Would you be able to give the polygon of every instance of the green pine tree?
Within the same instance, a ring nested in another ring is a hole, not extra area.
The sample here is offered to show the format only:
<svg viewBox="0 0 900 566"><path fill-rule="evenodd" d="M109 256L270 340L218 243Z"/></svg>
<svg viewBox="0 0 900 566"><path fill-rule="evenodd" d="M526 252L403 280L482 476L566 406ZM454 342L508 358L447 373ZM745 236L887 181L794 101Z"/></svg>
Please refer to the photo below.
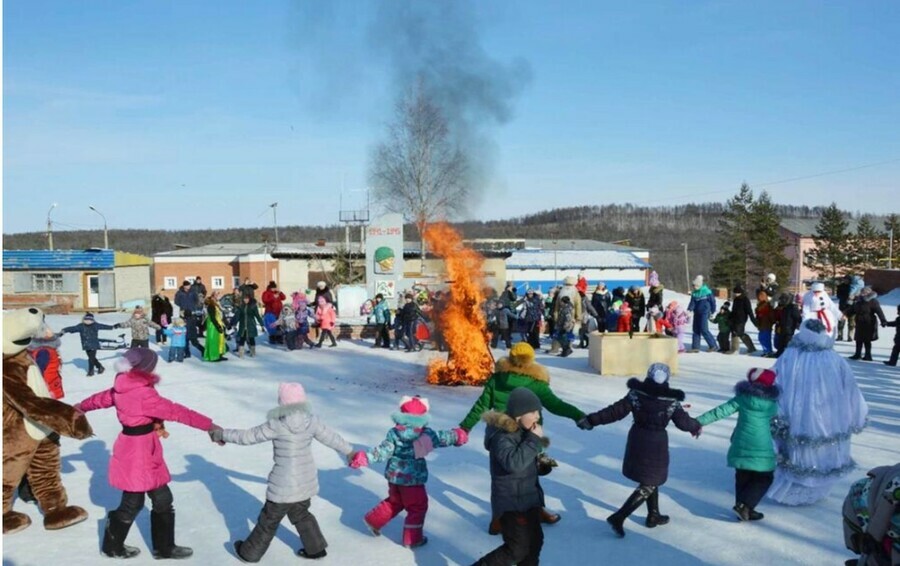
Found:
<svg viewBox="0 0 900 566"><path fill-rule="evenodd" d="M837 207L836 203L832 203L823 213L817 225L814 237L815 248L804 256L804 264L817 272L818 276L829 281L833 291L835 290L837 277L849 272L847 246L848 236L847 232L848 224L841 210Z"/></svg>
<svg viewBox="0 0 900 566"><path fill-rule="evenodd" d="M752 249L749 259L754 273L762 277L770 273L775 274L778 281L783 285L787 285L792 260L786 256L784 251L787 246L787 241L781 234L779 230L781 219L776 207L772 202L768 194L764 190L752 205L750 211L752 223L751 241Z"/></svg>
<svg viewBox="0 0 900 566"><path fill-rule="evenodd" d="M731 287L739 283L743 285L747 284L750 277L750 258L753 251L752 233L753 223L753 192L745 182L740 188L738 194L727 201L725 209L718 224L717 235L719 255L712 265L710 277L714 285Z"/></svg>
<svg viewBox="0 0 900 566"><path fill-rule="evenodd" d="M852 270L857 273L862 273L869 269L880 267L887 255L885 243L885 235L878 230L871 220L870 216L866 215L859 220L856 234L847 239L848 247L848 262Z"/></svg>

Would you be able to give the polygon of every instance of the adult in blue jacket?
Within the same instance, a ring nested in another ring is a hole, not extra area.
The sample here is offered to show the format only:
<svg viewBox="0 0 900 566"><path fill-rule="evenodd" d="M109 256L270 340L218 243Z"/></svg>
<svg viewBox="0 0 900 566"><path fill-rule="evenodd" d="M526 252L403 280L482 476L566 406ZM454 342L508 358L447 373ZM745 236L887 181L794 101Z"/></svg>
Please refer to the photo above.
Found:
<svg viewBox="0 0 900 566"><path fill-rule="evenodd" d="M691 352L695 352L699 351L701 334L706 341L710 351L716 351L717 345L715 338L708 328L708 322L711 315L716 312L716 303L714 295L707 285L704 284L703 275L698 275L693 281L694 290L691 294L691 299L687 310L693 313L693 331Z"/></svg>

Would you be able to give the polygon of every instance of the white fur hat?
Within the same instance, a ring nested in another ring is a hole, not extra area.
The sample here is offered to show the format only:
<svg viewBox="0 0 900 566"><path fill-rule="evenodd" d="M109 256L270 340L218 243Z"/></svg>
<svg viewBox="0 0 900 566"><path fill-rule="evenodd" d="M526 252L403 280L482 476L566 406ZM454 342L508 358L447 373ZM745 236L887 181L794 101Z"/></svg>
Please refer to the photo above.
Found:
<svg viewBox="0 0 900 566"><path fill-rule="evenodd" d="M774 283L776 280L776 275L772 273L769 273L766 277L767 282L772 283Z"/></svg>
<svg viewBox="0 0 900 566"><path fill-rule="evenodd" d="M565 277L563 281L565 285L574 285L578 282L576 276L574 276L570 275Z"/></svg>
<svg viewBox="0 0 900 566"><path fill-rule="evenodd" d="M814 292L821 292L825 291L825 287L823 282L815 282L811 285L810 290Z"/></svg>
<svg viewBox="0 0 900 566"><path fill-rule="evenodd" d="M698 275L693 279L692 283L695 288L700 288L704 283L704 278L702 275Z"/></svg>

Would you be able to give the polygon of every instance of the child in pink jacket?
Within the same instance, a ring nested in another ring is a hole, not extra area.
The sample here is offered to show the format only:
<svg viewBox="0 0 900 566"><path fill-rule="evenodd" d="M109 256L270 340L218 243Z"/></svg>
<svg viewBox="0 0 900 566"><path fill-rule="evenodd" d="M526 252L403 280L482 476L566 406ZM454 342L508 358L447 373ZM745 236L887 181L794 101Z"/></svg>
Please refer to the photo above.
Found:
<svg viewBox="0 0 900 566"><path fill-rule="evenodd" d="M109 481L112 486L123 491L120 507L108 514L102 545L102 554L115 558L132 558L140 552L137 548L124 545L124 541L135 518L143 507L145 492L152 501L151 534L154 558L186 558L192 554L191 548L177 546L174 541L174 520L173 497L168 485L171 478L164 459L160 437L165 434L162 421L171 420L205 431L219 429L210 418L160 396L154 386L160 379L153 372L159 358L154 351L146 348L134 348L126 352L116 364L117 373L113 388L92 395L75 406L79 411L85 412L114 406L123 428L115 442L109 468Z"/></svg>
<svg viewBox="0 0 900 566"><path fill-rule="evenodd" d="M333 305L326 300L324 296L320 296L318 299L316 313L316 319L321 331L316 347L321 348L326 336L330 339L331 343L330 347L335 347L337 344L333 332L336 322L336 313Z"/></svg>

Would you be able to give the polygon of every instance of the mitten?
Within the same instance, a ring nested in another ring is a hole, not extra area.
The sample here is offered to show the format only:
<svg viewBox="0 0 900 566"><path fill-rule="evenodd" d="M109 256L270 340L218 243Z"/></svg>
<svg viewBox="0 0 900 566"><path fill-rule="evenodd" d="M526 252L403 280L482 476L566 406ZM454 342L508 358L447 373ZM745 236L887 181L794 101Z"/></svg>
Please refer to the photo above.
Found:
<svg viewBox="0 0 900 566"><path fill-rule="evenodd" d="M349 464L351 468L357 469L361 467L367 467L369 463L366 453L363 451L357 451L351 459Z"/></svg>
<svg viewBox="0 0 900 566"><path fill-rule="evenodd" d="M416 459L425 457L434 450L433 442L430 436L426 434L422 434L413 443L414 455Z"/></svg>
<svg viewBox="0 0 900 566"><path fill-rule="evenodd" d="M583 430L591 430L595 427L589 422L589 418L586 416L579 419L576 424L579 428Z"/></svg>
<svg viewBox="0 0 900 566"><path fill-rule="evenodd" d="M220 445L225 445L224 438L223 429L217 425L212 425L208 432L211 440L212 441Z"/></svg>
<svg viewBox="0 0 900 566"><path fill-rule="evenodd" d="M454 446L461 446L467 443L468 439L468 432L464 429L460 427L453 430L456 434L457 439Z"/></svg>
<svg viewBox="0 0 900 566"><path fill-rule="evenodd" d="M695 433L691 433L694 438L699 438L702 432L702 427L699 427Z"/></svg>
<svg viewBox="0 0 900 566"><path fill-rule="evenodd" d="M165 428L164 423L160 422L154 422L154 430L160 438L165 439L169 437L169 434Z"/></svg>

